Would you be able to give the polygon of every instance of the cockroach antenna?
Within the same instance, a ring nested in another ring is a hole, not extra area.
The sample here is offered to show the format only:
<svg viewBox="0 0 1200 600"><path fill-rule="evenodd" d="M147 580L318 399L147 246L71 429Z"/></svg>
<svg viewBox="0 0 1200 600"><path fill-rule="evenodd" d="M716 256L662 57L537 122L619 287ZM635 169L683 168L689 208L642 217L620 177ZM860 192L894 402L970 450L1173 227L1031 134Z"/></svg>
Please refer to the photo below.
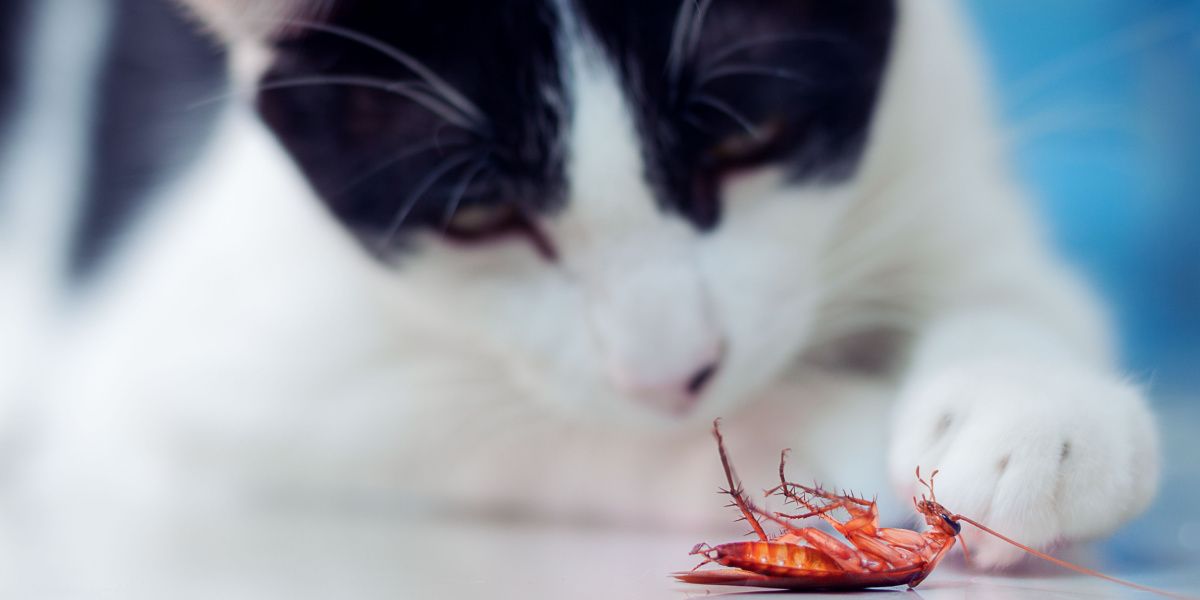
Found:
<svg viewBox="0 0 1200 600"><path fill-rule="evenodd" d="M1037 557L1062 567L1083 574L1099 578L1128 587L1172 598L1190 598L1187 596L1135 583L1110 576L1095 570L1068 562L1051 556L1014 540L974 520L960 514L956 514L949 517L953 521L963 521L977 528L986 533Z"/></svg>
<svg viewBox="0 0 1200 600"><path fill-rule="evenodd" d="M919 464L916 468L916 477L920 484L924 486L929 492L930 496L929 500L936 502L936 497L933 486L933 478L940 472L936 468L931 474L928 481L921 477ZM926 499L922 493L922 500Z"/></svg>

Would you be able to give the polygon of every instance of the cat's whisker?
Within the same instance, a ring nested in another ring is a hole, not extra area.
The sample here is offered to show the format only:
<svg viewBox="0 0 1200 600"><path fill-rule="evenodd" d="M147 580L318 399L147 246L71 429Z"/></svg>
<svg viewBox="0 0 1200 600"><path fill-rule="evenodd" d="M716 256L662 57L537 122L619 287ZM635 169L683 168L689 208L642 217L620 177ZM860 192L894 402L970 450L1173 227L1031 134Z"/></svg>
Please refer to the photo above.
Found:
<svg viewBox="0 0 1200 600"><path fill-rule="evenodd" d="M808 86L816 84L812 78L790 69L766 65L750 64L732 64L713 69L701 75L695 83L695 88L699 89L717 80L731 77L758 76L778 79Z"/></svg>
<svg viewBox="0 0 1200 600"><path fill-rule="evenodd" d="M843 232L839 242L825 249L824 269L822 274L818 302L852 291L858 293L880 287L895 291L895 286L873 286L873 280L878 278L880 268L886 261L886 253L881 253L880 248L892 247L906 240L922 239L917 233L929 219L938 218L932 212L938 209L932 204L909 207L901 214L894 214L885 219L854 221L872 224L853 231Z"/></svg>
<svg viewBox="0 0 1200 600"><path fill-rule="evenodd" d="M492 166L486 159L482 159L471 165L468 171L462 178L460 182L456 185L449 198L450 198L442 217L442 228L447 227L450 221L454 216L457 211L460 204L466 195L466 191L473 181L481 174L492 168Z"/></svg>
<svg viewBox="0 0 1200 600"><path fill-rule="evenodd" d="M904 227L876 227L858 234L862 240L857 243L843 243L826 250L824 264L823 280L831 286L840 280L852 280L860 277L872 268L879 259L879 248L886 248L890 238L903 237Z"/></svg>
<svg viewBox="0 0 1200 600"><path fill-rule="evenodd" d="M688 111L682 116L683 120L703 132L710 134L714 134L716 133L714 129L696 116L692 111Z"/></svg>
<svg viewBox="0 0 1200 600"><path fill-rule="evenodd" d="M807 33L794 32L790 33L761 35L756 37L731 43L715 51L711 57L705 59L699 66L701 71L718 67L727 60L742 52L761 47L776 45L785 45L805 43L825 43L853 47L845 37L819 33Z"/></svg>
<svg viewBox="0 0 1200 600"><path fill-rule="evenodd" d="M712 4L713 0L700 0L692 17L686 48L687 57L693 57L696 53L706 17Z"/></svg>
<svg viewBox="0 0 1200 600"><path fill-rule="evenodd" d="M426 175L414 188L407 197L385 231L379 242L378 250L383 251L392 240L417 203L436 182L454 170L478 159L482 153L461 152L448 158Z"/></svg>
<svg viewBox="0 0 1200 600"><path fill-rule="evenodd" d="M482 134L475 123L463 117L458 111L430 93L426 84L419 81L392 81L384 79L357 75L313 75L275 80L262 83L255 88L258 92L306 87L337 86L357 87L377 90L404 97L422 106L450 123L468 131Z"/></svg>
<svg viewBox="0 0 1200 600"><path fill-rule="evenodd" d="M694 6L693 0L683 0L677 13L671 36L666 66L666 73L669 80L674 81L678 79L681 73L684 62L683 50L684 46L684 31L691 18L690 13Z"/></svg>
<svg viewBox="0 0 1200 600"><path fill-rule="evenodd" d="M705 17L711 4L712 0L683 0L678 11L672 33L666 68L668 79L671 85L671 93L673 98L678 97L679 87L685 66L694 55L703 26Z"/></svg>
<svg viewBox="0 0 1200 600"><path fill-rule="evenodd" d="M824 282L806 294L804 301L812 302L814 307L814 323L819 323L806 341L806 346L818 350L825 345L835 345L841 341L868 330L883 327L906 331L916 330L924 316L905 300L896 298L896 290L885 285L871 285L868 281L859 278Z"/></svg>
<svg viewBox="0 0 1200 600"><path fill-rule="evenodd" d="M348 192L355 187L376 175L406 160L431 151L441 151L447 148L461 147L467 144L467 140L456 140L457 143L447 146L443 140L437 138L435 133L434 138L429 140L424 143L406 147L402 150L373 165L369 168L354 176L340 188L331 194L335 197L340 196Z"/></svg>
<svg viewBox="0 0 1200 600"><path fill-rule="evenodd" d="M869 219L846 219L844 223L866 223L870 225L842 233L835 244L825 249L827 257L826 263L833 269L840 270L858 263L869 257L877 257L879 248L904 240L925 239L916 232L925 228L928 221L943 217L935 212L942 210L938 203L931 201L922 201L905 207L901 214L889 214L887 218ZM861 210L875 211L881 209L877 207L866 207Z"/></svg>
<svg viewBox="0 0 1200 600"><path fill-rule="evenodd" d="M317 22L299 19L285 19L282 24L321 32L355 42L384 54L411 71L432 88L440 98L457 109L462 115L479 127L486 129L489 122L484 113L468 98L413 56L375 37L343 27Z"/></svg>
<svg viewBox="0 0 1200 600"><path fill-rule="evenodd" d="M739 111L729 104L709 94L694 94L688 99L689 104L694 104L705 106L722 114L734 121L740 126L747 131L748 134L755 139L761 139L761 133L751 120Z"/></svg>
<svg viewBox="0 0 1200 600"><path fill-rule="evenodd" d="M934 301L928 298L914 299L912 294L920 293L921 287L910 289L896 286L888 277L896 277L895 264L889 265L881 249L923 238L918 232L929 219L937 218L935 205L929 203L907 209L901 214L894 214L885 219L863 220L871 225L843 233L840 243L826 249L823 272L818 284L804 296L815 306L821 325L809 342L813 347L835 344L870 327L886 326L908 331L917 330L926 315L913 307L930 305Z"/></svg>
<svg viewBox="0 0 1200 600"><path fill-rule="evenodd" d="M312 75L272 80L253 86L252 91L257 92L308 87L334 86L360 87L378 90L402 96L420 104L453 125L465 130L484 135L471 121L465 119L452 107L441 101L423 81L395 81L367 76L355 75ZM193 102L183 109L193 110L240 96L242 91L237 90L230 92L225 92Z"/></svg>

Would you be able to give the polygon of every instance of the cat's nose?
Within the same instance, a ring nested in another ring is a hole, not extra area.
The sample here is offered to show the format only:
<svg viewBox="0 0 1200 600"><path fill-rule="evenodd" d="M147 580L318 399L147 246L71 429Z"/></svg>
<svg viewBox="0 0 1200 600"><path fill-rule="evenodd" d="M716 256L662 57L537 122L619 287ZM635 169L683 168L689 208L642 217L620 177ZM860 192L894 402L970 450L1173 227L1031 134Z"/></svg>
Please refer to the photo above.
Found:
<svg viewBox="0 0 1200 600"><path fill-rule="evenodd" d="M617 389L622 393L654 408L678 415L684 415L692 410L701 396L717 375L722 361L723 345L718 343L698 355L689 368L672 373L655 372L652 365L612 365L611 377Z"/></svg>

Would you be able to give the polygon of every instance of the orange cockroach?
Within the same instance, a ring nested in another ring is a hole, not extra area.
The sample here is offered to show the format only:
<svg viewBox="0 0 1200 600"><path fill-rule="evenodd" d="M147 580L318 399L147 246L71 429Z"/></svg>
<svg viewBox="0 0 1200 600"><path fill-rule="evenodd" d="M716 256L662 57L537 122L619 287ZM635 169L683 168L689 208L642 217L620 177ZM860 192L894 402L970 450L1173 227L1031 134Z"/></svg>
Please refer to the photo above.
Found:
<svg viewBox="0 0 1200 600"><path fill-rule="evenodd" d="M913 588L927 577L958 540L962 521L1039 557L1069 569L1131 587L1168 596L1176 595L1121 580L1052 557L1008 538L967 517L952 513L937 502L933 487L934 471L927 482L917 468L917 479L929 492L929 498L914 499L914 504L930 528L924 532L879 527L876 501L788 482L783 474L787 451L781 453L779 470L780 484L765 494L778 495L807 511L797 514L765 511L750 502L733 472L719 429L719 421L714 421L713 431L729 488L721 491L733 498L730 506L738 509L759 540L710 546L704 542L695 546L689 554L702 556L706 560L691 571L673 574L680 581L697 584L749 586L795 590L844 590L905 585ZM793 521L818 516L834 528L848 544L821 529L796 526ZM768 536L759 518L782 527L783 533L773 538ZM729 568L697 570L711 561ZM850 516L840 521L832 515L839 508Z"/></svg>

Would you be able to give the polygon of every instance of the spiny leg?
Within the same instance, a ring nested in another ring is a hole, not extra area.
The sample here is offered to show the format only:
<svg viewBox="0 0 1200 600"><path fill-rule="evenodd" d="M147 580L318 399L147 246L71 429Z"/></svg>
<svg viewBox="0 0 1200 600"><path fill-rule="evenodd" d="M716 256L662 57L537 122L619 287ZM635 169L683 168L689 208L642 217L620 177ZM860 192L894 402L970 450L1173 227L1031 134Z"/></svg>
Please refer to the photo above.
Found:
<svg viewBox="0 0 1200 600"><path fill-rule="evenodd" d="M875 501L870 501L845 493L841 495L826 491L818 486L811 487L786 481L785 466L787 450L781 453L779 471L780 483L776 488L767 491L767 494L780 493L787 499L802 505L809 509L808 513L800 515L778 515L787 518L819 516L841 533L847 537L854 532L860 532L869 535L874 535L878 528L878 513ZM827 513L842 507L849 515L848 519L841 521ZM817 507L815 501L818 497L825 502L824 506Z"/></svg>
<svg viewBox="0 0 1200 600"><path fill-rule="evenodd" d="M794 489L798 489L812 496L821 498L827 500L844 502L868 508L875 505L874 501L865 499L854 495L845 493L841 494L836 494L819 487L812 487L801 484L790 482L785 482L768 491L768 493L784 492L786 496L788 491L794 494Z"/></svg>
<svg viewBox="0 0 1200 600"><path fill-rule="evenodd" d="M782 527L786 533L801 534L804 530L812 528L799 528L784 519L788 518L777 513L771 513L756 506L746 499L746 505L748 509L762 518Z"/></svg>
<svg viewBox="0 0 1200 600"><path fill-rule="evenodd" d="M729 486L729 490L720 490L724 493L728 493L733 499L731 506L736 506L743 514L742 520L749 522L761 541L771 541L755 515L782 527L785 531L795 534L800 533L801 529L752 503L745 495L743 490L737 481L727 456L719 429L719 418L714 423L713 433L717 440L720 455Z"/></svg>
<svg viewBox="0 0 1200 600"><path fill-rule="evenodd" d="M793 489L799 489L812 496L834 501L843 501L866 507L873 506L874 502L857 497L852 494L844 494L840 495L828 492L818 486L811 487L787 481L785 473L786 460L789 449L784 449L780 455L779 474L780 484L774 488L766 491L767 496L781 491L789 499L795 500Z"/></svg>
<svg viewBox="0 0 1200 600"><path fill-rule="evenodd" d="M826 513L831 512L839 508L846 508L844 502L840 501L836 501L802 514L791 514L780 512L773 513L778 517L793 520L799 520L823 515Z"/></svg>
<svg viewBox="0 0 1200 600"><path fill-rule="evenodd" d="M786 480L785 469L788 449L784 449L780 455L779 474L780 484L774 488L766 491L765 495L769 496L776 493L781 493L786 499L805 507L810 513L794 517L782 515L786 518L806 518L810 516L819 516L831 525L840 530L842 523L828 513L840 506L845 508L844 503L838 502L821 507L816 505L801 495L794 492L794 488L799 487L807 492L808 488L791 483Z"/></svg>
<svg viewBox="0 0 1200 600"><path fill-rule="evenodd" d="M765 531L754 515L755 511L744 496L744 492L734 474L723 443L723 439L719 429L719 418L713 421L713 434L717 441L720 457L729 488L721 491L729 494L733 500L733 504L740 510L744 518L751 526L761 541L768 541L769 539Z"/></svg>

